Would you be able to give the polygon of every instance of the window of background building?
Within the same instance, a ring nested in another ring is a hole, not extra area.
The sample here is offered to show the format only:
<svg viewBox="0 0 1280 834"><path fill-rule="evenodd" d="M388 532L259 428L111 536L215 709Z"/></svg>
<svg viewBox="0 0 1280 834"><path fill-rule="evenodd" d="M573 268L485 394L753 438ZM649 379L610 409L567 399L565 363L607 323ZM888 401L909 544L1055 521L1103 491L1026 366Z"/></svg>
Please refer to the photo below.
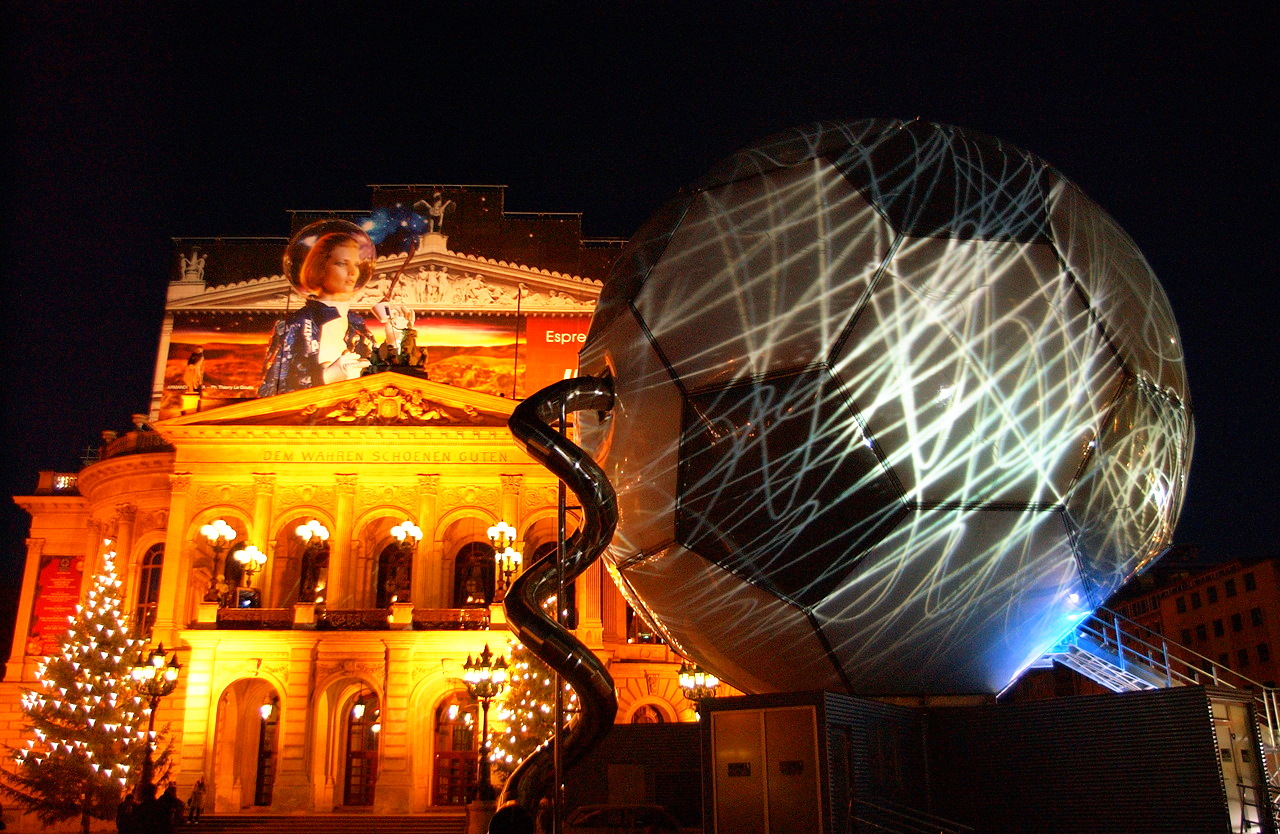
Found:
<svg viewBox="0 0 1280 834"><path fill-rule="evenodd" d="M134 620L136 637L143 640L149 639L156 620L156 614L163 563L164 545L158 543L147 550L141 562L139 578L139 589Z"/></svg>
<svg viewBox="0 0 1280 834"><path fill-rule="evenodd" d="M1256 652L1259 663L1266 663L1270 661L1270 654L1269 645L1265 643L1256 645Z"/></svg>
<svg viewBox="0 0 1280 834"><path fill-rule="evenodd" d="M1207 602L1211 604L1218 602L1218 594L1217 587L1213 585L1206 587L1206 594Z"/></svg>
<svg viewBox="0 0 1280 834"><path fill-rule="evenodd" d="M1221 666L1225 667L1229 667L1229 653L1225 652L1219 654L1218 659Z"/></svg>
<svg viewBox="0 0 1280 834"><path fill-rule="evenodd" d="M1181 629L1181 641L1183 645L1189 645L1191 642L1191 635L1190 630L1186 629Z"/></svg>
<svg viewBox="0 0 1280 834"><path fill-rule="evenodd" d="M1191 609L1199 609L1202 605L1202 601L1199 592L1197 591L1190 594Z"/></svg>
<svg viewBox="0 0 1280 834"><path fill-rule="evenodd" d="M1223 637L1225 632L1223 621L1222 619L1215 619L1213 622L1213 632L1215 637Z"/></svg>
<svg viewBox="0 0 1280 834"><path fill-rule="evenodd" d="M1178 613L1187 613L1187 608L1185 598L1180 596L1175 600Z"/></svg>
<svg viewBox="0 0 1280 834"><path fill-rule="evenodd" d="M1247 649L1240 649L1237 653L1238 664L1239 668L1245 668L1249 666L1249 655Z"/></svg>
<svg viewBox="0 0 1280 834"><path fill-rule="evenodd" d="M1243 630L1243 624L1242 615L1239 613L1234 613L1231 616L1232 631L1238 632Z"/></svg>
<svg viewBox="0 0 1280 834"><path fill-rule="evenodd" d="M1205 624L1200 624L1195 627L1195 631L1197 640L1202 641L1207 641L1207 632Z"/></svg>
<svg viewBox="0 0 1280 834"><path fill-rule="evenodd" d="M1252 591L1256 590L1256 579L1254 573L1251 572L1244 574L1244 591Z"/></svg>
<svg viewBox="0 0 1280 834"><path fill-rule="evenodd" d="M1236 586L1234 578L1230 579L1227 579L1224 584L1225 594L1228 597L1232 597L1236 596Z"/></svg>
<svg viewBox="0 0 1280 834"><path fill-rule="evenodd" d="M1250 610L1251 621L1254 626L1261 626L1263 623L1262 611L1260 607L1255 607Z"/></svg>

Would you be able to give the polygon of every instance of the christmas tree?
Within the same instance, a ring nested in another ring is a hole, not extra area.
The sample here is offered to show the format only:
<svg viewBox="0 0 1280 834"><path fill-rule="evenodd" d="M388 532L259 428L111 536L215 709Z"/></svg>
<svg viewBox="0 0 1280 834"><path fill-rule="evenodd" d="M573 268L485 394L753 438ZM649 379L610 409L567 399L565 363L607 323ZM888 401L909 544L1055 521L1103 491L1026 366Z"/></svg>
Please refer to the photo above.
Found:
<svg viewBox="0 0 1280 834"><path fill-rule="evenodd" d="M115 574L114 552L108 539L102 573L96 577L83 605L78 605L59 653L43 659L37 670L38 688L26 690L21 703L29 736L21 748L9 748L17 768L0 770L0 792L36 814L45 825L80 817L82 831L88 832L90 818L111 819L128 788L140 775L147 752L148 704L134 692L130 673L144 642L130 636L128 620L122 613L121 582Z"/></svg>
<svg viewBox="0 0 1280 834"><path fill-rule="evenodd" d="M511 642L508 685L503 698L503 708L498 717L505 725L505 729L491 734L491 763L494 768L508 774L523 760L551 738L554 732L555 690L555 676L551 669L522 644ZM577 711L577 700L573 690L566 684L565 710L569 715Z"/></svg>

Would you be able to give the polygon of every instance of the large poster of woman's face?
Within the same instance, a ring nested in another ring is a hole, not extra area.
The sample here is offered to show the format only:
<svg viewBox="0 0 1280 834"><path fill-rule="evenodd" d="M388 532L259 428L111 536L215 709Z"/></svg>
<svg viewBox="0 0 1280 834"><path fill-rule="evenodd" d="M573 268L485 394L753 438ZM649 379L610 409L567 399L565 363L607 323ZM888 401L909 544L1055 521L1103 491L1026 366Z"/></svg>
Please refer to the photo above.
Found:
<svg viewBox="0 0 1280 834"><path fill-rule="evenodd" d="M508 398L522 398L576 370L576 354L585 338L590 319L586 317L485 315L465 316L436 316L421 314L413 319L416 343L426 356L421 368L430 380ZM268 313L176 313L164 373L164 394L160 409L162 419L193 411L192 398L197 398L200 411L259 397L269 343L280 316ZM385 330L374 317L369 330L378 347L385 343ZM196 380L197 367L199 376L198 391L190 384ZM183 396L189 399L184 409Z"/></svg>

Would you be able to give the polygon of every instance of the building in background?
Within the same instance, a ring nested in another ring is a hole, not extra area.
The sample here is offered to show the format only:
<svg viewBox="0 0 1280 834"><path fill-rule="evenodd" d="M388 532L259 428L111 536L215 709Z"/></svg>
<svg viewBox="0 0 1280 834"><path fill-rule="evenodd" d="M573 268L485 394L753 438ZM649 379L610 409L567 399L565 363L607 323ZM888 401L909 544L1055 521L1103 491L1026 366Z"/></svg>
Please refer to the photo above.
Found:
<svg viewBox="0 0 1280 834"><path fill-rule="evenodd" d="M39 659L59 644L70 612L102 564L105 538L111 538L134 627L142 637L176 650L184 667L178 689L162 703L157 726L169 725L176 755L175 779L183 796L203 778L208 811L326 812L357 806L396 814L463 803L474 786L478 740L476 709L461 680L463 662L487 646L505 653L509 639L500 604L505 584L487 530L507 521L527 564L556 545L557 483L514 444L505 422L518 399L573 372L602 280L623 242L582 240L579 215L506 213L502 186L381 186L373 189L374 212L425 205L430 224L412 255L394 233L382 241L374 275L351 307L360 311L389 296L413 309L419 361L333 384L259 398L264 359L274 323L300 304L280 270L285 239L177 239L149 413L135 415L133 431L106 434L98 456L77 473L42 473L36 494L15 499L33 518L12 653L0 691L0 741L17 745L21 736L20 689L34 682ZM619 722L692 721L695 711L676 683L680 658L652 639L597 562L576 584L577 635L609 663L620 696ZM358 220L369 212L294 212L293 230L330 216ZM240 559L247 551L265 555L264 564ZM377 320L368 319L374 338L384 339Z"/></svg>

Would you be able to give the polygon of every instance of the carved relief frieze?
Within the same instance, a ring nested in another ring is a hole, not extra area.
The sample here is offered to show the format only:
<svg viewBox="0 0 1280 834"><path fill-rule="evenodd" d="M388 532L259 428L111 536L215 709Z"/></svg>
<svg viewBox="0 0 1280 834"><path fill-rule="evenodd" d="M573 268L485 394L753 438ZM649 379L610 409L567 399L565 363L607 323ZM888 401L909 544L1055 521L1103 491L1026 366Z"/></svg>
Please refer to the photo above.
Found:
<svg viewBox="0 0 1280 834"><path fill-rule="evenodd" d="M190 473L174 473L170 478L171 489L174 494L186 493L190 488L192 481L192 477Z"/></svg>
<svg viewBox="0 0 1280 834"><path fill-rule="evenodd" d="M376 681L380 679L383 673L384 667L382 663L359 662L348 659L318 663L316 669L317 681L324 682L336 677L362 677L368 680Z"/></svg>
<svg viewBox="0 0 1280 834"><path fill-rule="evenodd" d="M402 486L387 485L385 486L367 486L359 488L357 496L359 506L366 507L381 504L393 504L407 509L416 506L418 491L414 486Z"/></svg>
<svg viewBox="0 0 1280 834"><path fill-rule="evenodd" d="M167 530L169 513L168 508L161 508L145 511L140 515L136 526L140 534L153 530Z"/></svg>
<svg viewBox="0 0 1280 834"><path fill-rule="evenodd" d="M527 488L524 492L524 506L533 509L556 505L558 501L558 489L556 485L546 485Z"/></svg>
<svg viewBox="0 0 1280 834"><path fill-rule="evenodd" d="M445 506L465 505L491 508L496 511L499 505L499 490L495 487L485 487L469 485L449 486L442 489L440 496Z"/></svg>
<svg viewBox="0 0 1280 834"><path fill-rule="evenodd" d="M452 269L446 264L428 262L401 274L395 289L394 300L403 304L436 308L458 308L490 311L495 309L553 310L571 312L591 312L595 305L594 286L579 298L553 288L533 289L521 282L499 282L479 272ZM370 281L356 298L355 305L383 301L390 286L391 272L384 269Z"/></svg>
<svg viewBox="0 0 1280 834"><path fill-rule="evenodd" d="M449 405L427 398L419 391L407 391L395 385L387 385L377 389L361 391L351 398L334 403L309 405L297 412L307 425L406 426L495 426L505 423L499 416L482 413L470 405Z"/></svg>
<svg viewBox="0 0 1280 834"><path fill-rule="evenodd" d="M249 506L253 499L254 491L252 486L248 484L197 484L192 491L192 498L197 507L206 507L218 504L228 504L242 506Z"/></svg>
<svg viewBox="0 0 1280 834"><path fill-rule="evenodd" d="M326 507L332 506L335 500L336 492L334 486L322 485L308 485L289 485L280 487L276 496L280 506L287 509L299 505L308 505Z"/></svg>
<svg viewBox="0 0 1280 834"><path fill-rule="evenodd" d="M253 478L256 491L262 493L271 494L275 488L277 477L274 473L254 473Z"/></svg>
<svg viewBox="0 0 1280 834"><path fill-rule="evenodd" d="M419 492L423 495L438 496L440 487L441 477L439 474L420 474L417 476Z"/></svg>

